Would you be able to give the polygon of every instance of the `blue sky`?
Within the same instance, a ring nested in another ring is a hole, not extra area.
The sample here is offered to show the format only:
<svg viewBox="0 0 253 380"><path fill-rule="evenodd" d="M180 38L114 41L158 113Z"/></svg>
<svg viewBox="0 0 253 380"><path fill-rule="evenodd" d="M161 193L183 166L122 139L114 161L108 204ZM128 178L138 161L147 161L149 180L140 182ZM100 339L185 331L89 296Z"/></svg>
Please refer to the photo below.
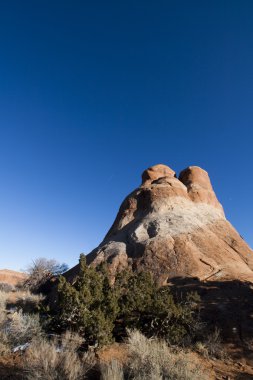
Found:
<svg viewBox="0 0 253 380"><path fill-rule="evenodd" d="M187 1L65 1L22 1L7 0L0 3L0 268L23 269L34 257L54 258L71 266L76 263L81 252L87 253L100 242L112 223L123 198L139 184L141 172L148 166L158 163L167 164L178 172L190 165L199 165L208 171L218 197L224 207L228 218L253 247L252 225L253 203L252 149L253 131L253 44L252 1Z"/></svg>

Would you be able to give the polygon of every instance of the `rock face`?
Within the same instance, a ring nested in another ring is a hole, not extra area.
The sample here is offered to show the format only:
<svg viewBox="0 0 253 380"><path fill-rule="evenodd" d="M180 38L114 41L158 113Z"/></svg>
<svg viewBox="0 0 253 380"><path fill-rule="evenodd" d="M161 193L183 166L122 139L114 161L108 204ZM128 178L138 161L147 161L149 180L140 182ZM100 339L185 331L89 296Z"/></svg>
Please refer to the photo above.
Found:
<svg viewBox="0 0 253 380"><path fill-rule="evenodd" d="M141 186L135 190L123 201L115 221L100 245L87 256L87 262L96 265L104 261L109 263L112 276L124 268L131 267L135 270L147 270L152 272L160 284L166 284L176 277L196 277L203 281L231 280L232 279L253 281L253 252L225 217L223 209L214 192L207 171L195 166L189 167L181 172L178 179L173 170L164 165L156 165L144 171ZM73 268L70 274L75 272L77 268Z"/></svg>

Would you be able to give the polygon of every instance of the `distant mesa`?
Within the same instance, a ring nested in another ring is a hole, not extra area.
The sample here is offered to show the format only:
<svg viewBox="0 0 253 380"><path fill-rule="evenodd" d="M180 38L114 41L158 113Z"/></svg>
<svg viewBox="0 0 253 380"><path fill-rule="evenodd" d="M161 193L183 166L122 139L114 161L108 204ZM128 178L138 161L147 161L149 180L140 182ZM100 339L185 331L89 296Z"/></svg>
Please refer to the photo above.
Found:
<svg viewBox="0 0 253 380"><path fill-rule="evenodd" d="M6 269L2 269L1 271L0 269L0 283L4 283L15 286L24 281L27 277L28 276L24 273L23 273L16 271Z"/></svg>
<svg viewBox="0 0 253 380"><path fill-rule="evenodd" d="M126 268L131 268L135 270L147 270L153 273L159 283L164 284L169 283L174 277L197 277L200 281L234 280L253 281L253 252L231 224L226 219L223 209L216 196L207 172L199 167L191 166L181 172L178 178L173 170L165 165L159 164L146 169L142 175L142 184L123 201L115 221L100 245L87 256L88 264L97 265L103 261L108 262L112 278L119 271ZM67 277L72 278L78 273L78 265L67 272Z"/></svg>

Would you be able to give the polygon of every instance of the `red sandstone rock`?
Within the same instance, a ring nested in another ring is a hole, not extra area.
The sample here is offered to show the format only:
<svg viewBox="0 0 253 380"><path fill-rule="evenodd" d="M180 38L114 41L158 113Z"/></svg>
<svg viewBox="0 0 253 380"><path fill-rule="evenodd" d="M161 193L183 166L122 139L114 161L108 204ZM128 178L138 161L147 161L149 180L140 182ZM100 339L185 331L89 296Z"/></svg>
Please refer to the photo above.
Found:
<svg viewBox="0 0 253 380"><path fill-rule="evenodd" d="M100 245L87 256L87 262L95 266L102 261L108 261L112 275L124 268L131 267L136 270L148 270L154 274L160 284L168 283L175 277L197 277L203 281L235 279L253 281L253 252L224 216L223 209L216 197L207 172L198 167L189 167L180 173L179 180L175 176L175 171L164 165L156 165L144 171L142 178L142 185L127 197L123 202L113 225ZM69 272L69 278L73 277L78 269L78 265Z"/></svg>
<svg viewBox="0 0 253 380"><path fill-rule="evenodd" d="M156 180L163 177L173 177L175 176L175 172L167 166L162 164L158 164L156 165L151 167L145 170L142 175L142 181L143 185L146 181L148 182L152 182L150 181Z"/></svg>
<svg viewBox="0 0 253 380"><path fill-rule="evenodd" d="M222 206L218 201L214 192L207 172L199 167L195 166L191 166L181 172L179 176L179 180L184 183L187 188L188 193L191 199L195 202L203 202L214 206L222 210L223 210Z"/></svg>

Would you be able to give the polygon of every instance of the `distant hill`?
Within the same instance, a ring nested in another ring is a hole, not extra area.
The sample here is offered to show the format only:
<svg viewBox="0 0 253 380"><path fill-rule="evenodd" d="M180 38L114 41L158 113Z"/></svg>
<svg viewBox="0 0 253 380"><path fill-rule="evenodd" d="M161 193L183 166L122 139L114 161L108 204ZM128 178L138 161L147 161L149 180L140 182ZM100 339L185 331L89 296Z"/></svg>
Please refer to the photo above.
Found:
<svg viewBox="0 0 253 380"><path fill-rule="evenodd" d="M6 283L14 286L23 281L26 279L27 275L24 273L19 272L11 270L6 269L2 269L1 271L0 269L0 283Z"/></svg>

